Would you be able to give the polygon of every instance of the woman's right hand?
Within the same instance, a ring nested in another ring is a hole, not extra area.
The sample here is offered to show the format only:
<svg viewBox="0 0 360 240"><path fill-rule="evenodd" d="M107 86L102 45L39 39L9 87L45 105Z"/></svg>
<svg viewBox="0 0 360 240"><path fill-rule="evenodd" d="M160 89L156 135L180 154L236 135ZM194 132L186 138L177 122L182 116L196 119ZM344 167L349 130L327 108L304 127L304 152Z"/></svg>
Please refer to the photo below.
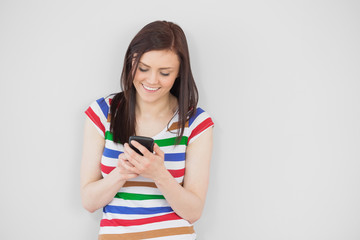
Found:
<svg viewBox="0 0 360 240"><path fill-rule="evenodd" d="M126 180L124 181L137 177L138 175L138 174L132 171L127 169L126 166L130 167L134 167L126 158L124 153L123 153L118 156L118 168L123 180Z"/></svg>

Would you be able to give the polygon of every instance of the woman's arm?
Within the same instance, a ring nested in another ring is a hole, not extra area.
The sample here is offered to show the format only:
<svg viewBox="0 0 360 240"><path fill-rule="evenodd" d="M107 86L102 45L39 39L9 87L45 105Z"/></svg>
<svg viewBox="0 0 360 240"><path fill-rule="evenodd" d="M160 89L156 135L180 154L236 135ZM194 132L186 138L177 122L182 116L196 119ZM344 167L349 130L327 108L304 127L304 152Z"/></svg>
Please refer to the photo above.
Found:
<svg viewBox="0 0 360 240"><path fill-rule="evenodd" d="M181 187L173 177L169 173L158 178L155 181L158 187L170 204L173 209L178 215L192 223L198 220L201 216L205 202L209 179L210 162L212 151L212 128L209 128L191 144L187 147L186 156L186 167L183 187Z"/></svg>
<svg viewBox="0 0 360 240"><path fill-rule="evenodd" d="M81 191L82 203L85 209L91 212L93 212L109 203L118 191L128 179L137 176L137 174L132 174L125 170L120 166L117 167L104 178L102 177L100 168L101 158L105 144L105 140L97 131L89 118L86 118L84 132L83 150L81 168ZM120 160L123 156L119 156Z"/></svg>
<svg viewBox="0 0 360 240"><path fill-rule="evenodd" d="M157 145L154 146L155 155L151 154L142 146L135 142L134 145L145 155L142 157L131 150L127 144L125 146L126 151L125 152L126 157L135 167L123 166L145 177L152 178L155 182L158 188L162 193L174 211L181 217L192 223L198 220L201 216L204 205L208 186L210 163L212 151L212 128L209 128L192 143L187 147L186 154L186 167L184 181L184 185L182 186L178 183L165 167L163 163L163 153Z"/></svg>

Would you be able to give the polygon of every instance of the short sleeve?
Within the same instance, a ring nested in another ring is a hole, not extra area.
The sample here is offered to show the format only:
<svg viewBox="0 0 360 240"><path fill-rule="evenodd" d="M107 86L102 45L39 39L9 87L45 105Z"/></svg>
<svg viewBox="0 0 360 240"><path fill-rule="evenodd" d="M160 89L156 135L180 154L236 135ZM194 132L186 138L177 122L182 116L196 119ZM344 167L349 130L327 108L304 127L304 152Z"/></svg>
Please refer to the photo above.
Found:
<svg viewBox="0 0 360 240"><path fill-rule="evenodd" d="M188 140L188 145L194 141L203 133L209 128L214 126L212 119L209 114L202 109L197 107L195 115L190 118L189 121L189 128L191 132L189 137Z"/></svg>
<svg viewBox="0 0 360 240"><path fill-rule="evenodd" d="M100 98L92 103L87 109L85 113L89 118L94 125L95 127L102 136L105 137L105 134L108 123L109 105L107 100L103 98Z"/></svg>

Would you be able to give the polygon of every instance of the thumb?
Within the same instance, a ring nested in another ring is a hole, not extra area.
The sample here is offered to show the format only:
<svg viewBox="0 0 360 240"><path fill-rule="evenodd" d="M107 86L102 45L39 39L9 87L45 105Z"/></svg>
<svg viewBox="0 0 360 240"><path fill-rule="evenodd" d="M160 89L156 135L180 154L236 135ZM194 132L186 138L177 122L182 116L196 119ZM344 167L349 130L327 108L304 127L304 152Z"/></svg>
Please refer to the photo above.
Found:
<svg viewBox="0 0 360 240"><path fill-rule="evenodd" d="M156 155L158 155L162 157L164 157L164 153L156 143L154 143L154 148L153 148Z"/></svg>

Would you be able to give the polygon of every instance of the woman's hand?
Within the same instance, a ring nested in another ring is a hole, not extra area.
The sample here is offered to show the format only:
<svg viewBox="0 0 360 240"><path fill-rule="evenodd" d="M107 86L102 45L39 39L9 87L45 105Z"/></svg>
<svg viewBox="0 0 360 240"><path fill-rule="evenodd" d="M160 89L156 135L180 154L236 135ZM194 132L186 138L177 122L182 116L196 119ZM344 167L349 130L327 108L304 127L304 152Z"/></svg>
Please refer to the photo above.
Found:
<svg viewBox="0 0 360 240"><path fill-rule="evenodd" d="M124 153L123 153L118 156L118 169L122 179L126 181L132 178L134 178L138 176L139 174L131 170L129 170L133 167L134 167L127 159Z"/></svg>
<svg viewBox="0 0 360 240"><path fill-rule="evenodd" d="M134 151L126 142L124 145L124 153L125 159L127 159L129 164L122 164L123 167L128 171L135 173L144 177L149 178L154 180L167 170L164 164L164 153L157 144L154 144L154 153L149 152L146 148L136 141L132 140L131 144L139 150L144 156L142 156Z"/></svg>

